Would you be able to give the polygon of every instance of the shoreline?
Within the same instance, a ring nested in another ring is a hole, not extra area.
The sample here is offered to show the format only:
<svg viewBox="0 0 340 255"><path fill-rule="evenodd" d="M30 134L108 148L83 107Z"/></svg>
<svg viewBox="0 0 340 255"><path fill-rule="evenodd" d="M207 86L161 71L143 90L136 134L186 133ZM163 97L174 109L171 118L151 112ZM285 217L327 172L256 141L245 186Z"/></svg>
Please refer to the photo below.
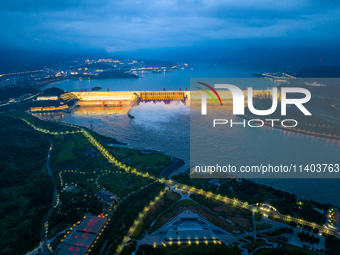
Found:
<svg viewBox="0 0 340 255"><path fill-rule="evenodd" d="M302 195L297 194L297 193L280 188L274 185L272 185L268 183L264 183L259 180L255 180L250 178L245 178L253 182L258 184L263 185L274 188L280 191L285 192L292 194L293 194L298 198L299 198L310 201L315 201L319 203L326 204L328 204L323 202L322 202L314 198L309 198ZM54 122L59 124L66 125L76 126L80 128L82 127L88 129L87 127L80 126L72 124L65 122L59 122L52 120L42 118L43 120L48 121ZM138 148L129 144L128 145L122 146L140 151L145 150L151 150L153 149L142 148ZM174 156L172 156L165 152L159 151L156 152L160 154L161 154L174 158ZM173 164L162 170L161 174L162 173L168 168L175 165L176 163L177 162L173 162ZM167 176L169 176L181 167L178 167L172 171L170 172L172 173ZM333 202L328 202L334 206L339 207L340 205L333 204L335 203ZM115 139L108 136L99 134L100 135L106 137L110 139ZM42 117L33 116L38 118L39 119ZM91 132L94 132L98 134L97 132L91 130ZM288 131L290 130L284 129L282 129ZM119 147L121 146L117 146L115 147ZM271 127L270 124L269 127Z"/></svg>
<svg viewBox="0 0 340 255"><path fill-rule="evenodd" d="M303 134L305 135L312 136L329 139L334 140L340 140L340 136L330 136L317 133L312 133L308 131L292 129L293 128L289 128L277 126L269 124L264 121L264 126L266 126L272 128L273 128L290 132ZM243 116L237 115L236 117L247 120L251 120L251 118Z"/></svg>
<svg viewBox="0 0 340 255"><path fill-rule="evenodd" d="M340 202L339 205L334 203L335 202L329 202L319 201L318 199L314 199L308 198L303 195L298 195L297 193L280 188L274 185L271 185L260 181L256 181L253 179L247 179L258 184L270 187L280 191L289 193L295 196L300 199L309 201L313 201L318 203L326 205L329 204L333 207L338 208L339 210L340 206ZM314 179L312 178L303 178L304 180L309 179ZM322 178L325 179L332 179L330 178ZM276 178L276 180L279 179L281 178Z"/></svg>
<svg viewBox="0 0 340 255"><path fill-rule="evenodd" d="M52 120L47 119L30 114L32 116L44 121L52 122L58 124L80 128L88 129L90 131L96 133L96 134L104 137L109 140L115 140L117 143L109 147L121 147L128 148L136 150L140 152L145 151L151 151L154 153L159 154L170 157L173 163L164 169L162 171L160 175L166 178L183 166L186 163L183 159L172 156L165 152L153 149L143 148L138 148L129 144L123 143L118 140L115 138L100 134L95 131L91 130L84 126L82 126L76 125L61 121L59 122ZM163 176L163 171L164 173L165 171L167 176Z"/></svg>

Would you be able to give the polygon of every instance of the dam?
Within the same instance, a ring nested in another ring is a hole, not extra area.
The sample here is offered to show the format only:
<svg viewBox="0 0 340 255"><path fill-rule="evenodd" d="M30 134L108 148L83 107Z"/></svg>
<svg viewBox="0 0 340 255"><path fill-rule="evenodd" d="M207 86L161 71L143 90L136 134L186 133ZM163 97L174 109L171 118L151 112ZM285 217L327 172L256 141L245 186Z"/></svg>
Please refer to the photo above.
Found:
<svg viewBox="0 0 340 255"><path fill-rule="evenodd" d="M109 92L73 92L65 93L59 97L64 100L74 99L78 101L78 105L83 106L131 106L136 105L142 102L160 102L169 103L172 101L180 101L184 103L189 99L190 95L189 91L117 91L111 91Z"/></svg>
<svg viewBox="0 0 340 255"><path fill-rule="evenodd" d="M137 105L142 102L160 102L169 103L172 101L180 101L185 104L189 102L193 104L200 104L201 98L203 91L132 91L116 91L100 92L98 91L94 92L69 92L61 95L60 98L64 100L68 100L73 99L77 100L77 104L81 106L132 106ZM232 94L229 90L218 90L219 95L224 104L231 104L233 99ZM258 98L272 98L272 90L253 90L253 97ZM243 90L244 97L246 103L248 94L247 90ZM213 104L213 99L208 97L207 104Z"/></svg>

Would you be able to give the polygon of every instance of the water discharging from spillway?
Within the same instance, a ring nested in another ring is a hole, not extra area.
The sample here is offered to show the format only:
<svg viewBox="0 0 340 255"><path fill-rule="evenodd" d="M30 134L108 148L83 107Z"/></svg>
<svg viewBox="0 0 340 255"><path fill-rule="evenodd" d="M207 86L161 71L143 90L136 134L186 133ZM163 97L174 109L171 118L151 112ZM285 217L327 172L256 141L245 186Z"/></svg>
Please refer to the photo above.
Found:
<svg viewBox="0 0 340 255"><path fill-rule="evenodd" d="M130 114L135 117L134 120L135 124L150 130L156 130L160 131L161 130L166 131L167 128L169 128L168 124L173 124L177 120L182 118L186 116L188 117L190 113L189 107L181 102L173 101L169 104L165 104L164 102L160 102L152 103L154 102L141 103L135 107L130 110Z"/></svg>
<svg viewBox="0 0 340 255"><path fill-rule="evenodd" d="M190 116L189 107L181 102L174 101L169 104L165 104L161 102L152 103L154 102L141 103L131 109L127 107L80 107L76 108L70 113L41 113L36 115L46 118L87 127L100 134L114 138L121 142L126 143L130 146L140 149L150 149L157 150L182 159L189 163L189 136L190 128L189 124ZM135 117L132 119L128 117L128 112Z"/></svg>
<svg viewBox="0 0 340 255"><path fill-rule="evenodd" d="M190 153L189 154L190 117L188 105L176 102L169 104L148 102L130 109L126 107L82 107L76 108L70 113L42 113L38 115L48 119L56 120L87 127L98 133L128 144L133 147L158 150L182 159L189 163ZM340 147L340 141L318 138L271 128L255 129L247 128L247 132L241 132L240 128L223 128L224 136L228 138L228 149L225 153L225 157L229 158L232 162L236 160L242 161L246 159L257 159L261 161L272 158L281 163L288 163L297 157L301 160L308 162L320 162L317 160L323 158L325 162L338 162ZM340 206L340 190L339 179L274 179L270 180L257 180L267 184L296 193L306 198L319 201L330 202ZM227 119L232 117L232 111L223 113ZM131 115L136 118L130 119L127 114L129 110ZM256 146L256 150L248 149Z"/></svg>

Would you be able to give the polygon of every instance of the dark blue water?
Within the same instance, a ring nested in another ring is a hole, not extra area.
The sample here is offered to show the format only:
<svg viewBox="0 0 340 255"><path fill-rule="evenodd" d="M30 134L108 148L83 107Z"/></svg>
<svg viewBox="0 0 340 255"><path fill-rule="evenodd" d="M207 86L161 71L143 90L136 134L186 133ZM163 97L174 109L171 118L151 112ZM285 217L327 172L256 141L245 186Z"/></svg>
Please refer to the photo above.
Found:
<svg viewBox="0 0 340 255"><path fill-rule="evenodd" d="M127 143L133 147L159 150L183 159L189 164L189 152L190 120L189 107L180 103L174 103L167 105L160 103L155 104L151 103L142 104L132 109L131 113L136 119L129 119L127 115L129 108L123 107L81 107L76 109L71 113L46 113L40 115L47 118L88 127L101 134L112 137L120 141ZM331 155L339 164L340 146L339 141L313 137L275 129L266 128L256 131L256 135L247 135L231 130L229 136L235 143L226 156L234 158L246 153L246 157L254 157L266 159L269 155L281 161L289 162L293 158L300 158L304 161L315 160L322 160L323 155ZM250 70L246 72L238 68L206 65L193 65L193 70L187 69L158 74L150 73L141 73L142 78L137 80L112 79L108 80L72 80L55 83L49 86L56 86L66 90L77 90L99 86L105 89L121 91L142 90L161 90L165 88L169 90L177 90L181 87L183 89L189 86L190 78L207 77L221 78L228 77L250 77L252 72L261 70ZM340 207L340 179L258 179L257 181L297 194L302 197L326 203L332 203ZM259 144L260 150L245 150L244 145L251 143Z"/></svg>
<svg viewBox="0 0 340 255"><path fill-rule="evenodd" d="M176 90L188 88L189 90L190 82L190 78L214 78L233 77L237 78L242 77L251 77L251 73L259 71L260 70L251 70L245 71L238 67L229 67L217 65L216 66L212 65L201 64L201 65L196 64L194 65L190 65L183 69L181 69L159 73L145 72L137 72L136 74L142 78L138 79L110 79L98 80L94 79L90 80L82 79L83 80L73 79L65 80L50 84L44 88L56 86L57 87L69 91L78 91L88 89L88 90L94 87L101 87L103 92L108 89L111 91L157 91L165 89L168 90Z"/></svg>

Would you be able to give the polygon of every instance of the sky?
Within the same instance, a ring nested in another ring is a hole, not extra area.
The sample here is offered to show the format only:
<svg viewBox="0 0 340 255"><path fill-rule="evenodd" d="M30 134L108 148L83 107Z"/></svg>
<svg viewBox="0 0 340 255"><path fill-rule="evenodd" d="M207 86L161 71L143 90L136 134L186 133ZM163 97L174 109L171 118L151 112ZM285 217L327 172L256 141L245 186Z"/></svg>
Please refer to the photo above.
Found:
<svg viewBox="0 0 340 255"><path fill-rule="evenodd" d="M124 0L58 0L54 1L44 0L13 0L11 1L0 1L0 19L1 47L28 49L49 49L71 51L86 49L104 50L110 53L158 54L165 51L197 54L202 53L207 55L214 49L238 49L254 47L319 47L323 48L336 47L340 41L340 1L320 0L278 0L274 1L264 0L229 0L225 1L207 0L188 1L184 0L175 1L161 0L154 1Z"/></svg>

